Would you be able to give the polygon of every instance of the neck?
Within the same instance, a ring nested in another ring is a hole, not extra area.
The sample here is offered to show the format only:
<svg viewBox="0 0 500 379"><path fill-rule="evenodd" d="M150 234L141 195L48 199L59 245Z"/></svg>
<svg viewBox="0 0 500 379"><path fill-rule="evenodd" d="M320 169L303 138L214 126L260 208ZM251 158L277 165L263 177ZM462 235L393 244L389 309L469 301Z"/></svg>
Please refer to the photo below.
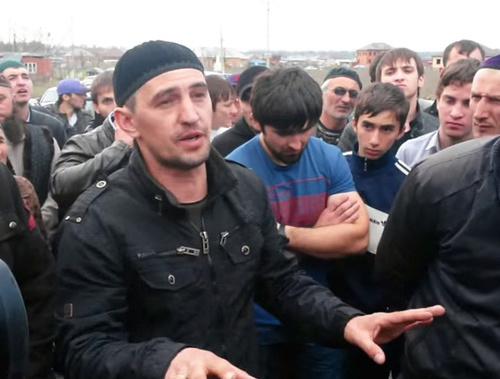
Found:
<svg viewBox="0 0 500 379"><path fill-rule="evenodd" d="M16 106L16 113L17 117L18 117L24 121L27 121L29 113L29 105L28 103L22 104L17 103Z"/></svg>
<svg viewBox="0 0 500 379"><path fill-rule="evenodd" d="M452 138L446 135L445 134L442 128L440 127L438 131L438 136L439 146L441 150L462 142L469 140L473 138L472 133L470 133L460 138Z"/></svg>
<svg viewBox="0 0 500 379"><path fill-rule="evenodd" d="M68 104L64 102L58 106L59 113L67 114L66 115L68 119L73 116L74 110L69 104Z"/></svg>
<svg viewBox="0 0 500 379"><path fill-rule="evenodd" d="M409 105L409 110L405 125L404 126L404 131L405 133L409 131L410 129L410 122L411 122L417 117L418 111L418 99L416 95L415 96L411 98L407 98L409 102L410 106Z"/></svg>
<svg viewBox="0 0 500 379"><path fill-rule="evenodd" d="M334 118L323 112L320 118L320 120L323 125L326 129L335 130L343 130L347 124L348 120L347 118Z"/></svg>
<svg viewBox="0 0 500 379"><path fill-rule="evenodd" d="M165 167L156 162L148 162L144 156L145 163L151 175L165 188L173 194L179 203L184 204L194 203L200 201L206 197L208 189L207 186L207 173L205 163L192 169L185 170L169 167Z"/></svg>

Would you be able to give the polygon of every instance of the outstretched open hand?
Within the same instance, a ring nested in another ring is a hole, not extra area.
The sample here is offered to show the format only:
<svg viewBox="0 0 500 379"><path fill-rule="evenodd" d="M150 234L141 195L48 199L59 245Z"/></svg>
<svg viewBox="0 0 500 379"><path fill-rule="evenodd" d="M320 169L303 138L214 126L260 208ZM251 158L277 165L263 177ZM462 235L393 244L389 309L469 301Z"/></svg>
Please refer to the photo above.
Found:
<svg viewBox="0 0 500 379"><path fill-rule="evenodd" d="M440 305L429 307L389 313L376 313L369 315L355 317L348 322L344 331L344 336L347 341L359 347L377 363L382 365L385 361L385 354L378 344L386 343L398 337L404 332L417 326L430 324L434 317L441 316L445 313L445 309Z"/></svg>

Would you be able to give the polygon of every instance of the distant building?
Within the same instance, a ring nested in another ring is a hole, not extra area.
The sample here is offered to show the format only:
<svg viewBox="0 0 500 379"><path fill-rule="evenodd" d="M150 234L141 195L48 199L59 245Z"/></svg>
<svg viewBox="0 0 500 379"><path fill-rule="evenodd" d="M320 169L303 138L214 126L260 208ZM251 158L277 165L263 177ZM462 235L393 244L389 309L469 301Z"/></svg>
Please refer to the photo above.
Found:
<svg viewBox="0 0 500 379"><path fill-rule="evenodd" d="M0 61L7 60L15 60L19 61L24 64L24 65L30 74L34 79L48 79L52 77L53 73L53 68L51 59L43 55L36 54L32 53L17 53L7 52L5 53L0 53Z"/></svg>
<svg viewBox="0 0 500 379"><path fill-rule="evenodd" d="M434 55L431 57L432 61L432 67L435 68L442 68L443 66L443 59L442 55Z"/></svg>
<svg viewBox="0 0 500 379"><path fill-rule="evenodd" d="M392 49L390 45L383 43L372 43L356 51L356 55L357 65L369 66L375 57Z"/></svg>
<svg viewBox="0 0 500 379"><path fill-rule="evenodd" d="M237 50L229 48L223 48L221 53L221 48L210 48L203 47L199 48L195 48L194 52L202 62L206 70L213 70L223 65L224 69L242 69L247 67L249 62L249 57Z"/></svg>

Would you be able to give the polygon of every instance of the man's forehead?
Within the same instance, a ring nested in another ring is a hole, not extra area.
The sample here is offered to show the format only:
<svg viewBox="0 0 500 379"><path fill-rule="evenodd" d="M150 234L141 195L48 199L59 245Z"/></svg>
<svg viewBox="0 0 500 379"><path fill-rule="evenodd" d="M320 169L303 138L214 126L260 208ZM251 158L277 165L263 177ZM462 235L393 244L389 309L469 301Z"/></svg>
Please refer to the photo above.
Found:
<svg viewBox="0 0 500 379"><path fill-rule="evenodd" d="M16 75L23 74L28 74L28 72L26 68L24 67L9 67L4 70L3 73L4 76Z"/></svg>
<svg viewBox="0 0 500 379"><path fill-rule="evenodd" d="M191 87L206 86L206 82L204 74L200 71L196 69L184 68L165 72L152 78L143 85L140 89L145 88L151 89L159 91L168 88L175 89L179 89L183 87Z"/></svg>
<svg viewBox="0 0 500 379"><path fill-rule="evenodd" d="M0 94L4 96L10 96L12 93L12 89L10 87L0 86Z"/></svg>
<svg viewBox="0 0 500 379"><path fill-rule="evenodd" d="M343 76L338 76L329 79L329 88L334 88L335 86L342 85L346 86L349 85L359 88L359 86L357 82L353 79L349 77Z"/></svg>
<svg viewBox="0 0 500 379"><path fill-rule="evenodd" d="M416 63L414 58L410 58L409 60L403 58L399 58L389 62L388 62L382 66L382 70L383 69L398 67L412 67L416 68Z"/></svg>
<svg viewBox="0 0 500 379"><path fill-rule="evenodd" d="M500 70L496 69L488 68L483 68L478 71L475 75L473 81L473 90L478 87L483 87L487 86L490 88L496 88L500 93Z"/></svg>

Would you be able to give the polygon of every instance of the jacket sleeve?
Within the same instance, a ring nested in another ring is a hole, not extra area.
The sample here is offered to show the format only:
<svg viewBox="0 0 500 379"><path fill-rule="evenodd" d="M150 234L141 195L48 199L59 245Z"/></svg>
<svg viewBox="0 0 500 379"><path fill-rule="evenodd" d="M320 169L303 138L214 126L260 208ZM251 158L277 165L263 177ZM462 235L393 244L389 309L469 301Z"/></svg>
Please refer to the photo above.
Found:
<svg viewBox="0 0 500 379"><path fill-rule="evenodd" d="M116 379L163 379L171 360L185 345L174 342L167 338L154 338L145 342L131 343L127 333L128 296L127 291L128 286L127 263L121 252L121 247L116 245L99 218L82 216L83 220L79 223L69 220L64 221L58 252L58 291L56 313L59 329L56 345L58 363L63 369L66 378L77 379L97 378Z"/></svg>
<svg viewBox="0 0 500 379"><path fill-rule="evenodd" d="M264 247L256 290L256 299L259 303L278 317L284 324L297 331L306 339L315 341L328 346L343 346L348 345L344 338L344 330L348 321L355 316L362 315L360 311L344 303L332 294L330 290L316 282L298 268L295 255L283 249L287 241L279 234L276 227L276 221L270 208L264 186L259 189L262 205L264 209L261 229L264 235Z"/></svg>
<svg viewBox="0 0 500 379"><path fill-rule="evenodd" d="M9 265L18 284L25 304L29 327L30 348L27 378L47 379L52 378L52 347L55 335L55 322L54 318L55 298L55 263L54 258L39 230L28 222L28 211L24 207L12 175L2 173L0 179L2 191L0 203L0 258ZM5 221L10 227L4 228ZM10 183L5 183L6 176ZM16 221L12 224L13 217ZM14 229L10 226L15 224Z"/></svg>
<svg viewBox="0 0 500 379"><path fill-rule="evenodd" d="M429 263L437 255L438 245L436 231L437 214L438 204L433 204L429 192L434 192L432 188L422 183L422 177L428 183L432 182L432 178L427 177L426 172L421 172L421 166L417 166L407 177L399 191L388 218L383 234L379 243L375 260L375 267L377 275L380 279L390 290L390 301L394 307L405 308L410 296Z"/></svg>
<svg viewBox="0 0 500 379"><path fill-rule="evenodd" d="M76 135L67 141L56 164L52 175L51 182L53 196L61 209L67 210L84 190L89 187L100 178L106 177L120 168L124 166L129 157L130 151L130 147L122 141L115 141L103 149L98 143L96 139L89 139L87 135Z"/></svg>
<svg viewBox="0 0 500 379"><path fill-rule="evenodd" d="M357 138L356 134L353 129L352 124L353 123L349 122L343 131L338 144L337 147L343 152L353 151L354 145L357 141Z"/></svg>

